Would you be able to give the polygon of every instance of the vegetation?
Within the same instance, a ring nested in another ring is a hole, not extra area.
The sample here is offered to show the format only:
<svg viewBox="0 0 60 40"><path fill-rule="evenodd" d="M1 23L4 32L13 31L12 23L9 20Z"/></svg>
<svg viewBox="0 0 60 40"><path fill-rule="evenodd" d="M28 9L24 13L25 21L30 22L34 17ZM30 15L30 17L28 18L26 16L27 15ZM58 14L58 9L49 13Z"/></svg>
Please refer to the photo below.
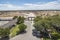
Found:
<svg viewBox="0 0 60 40"><path fill-rule="evenodd" d="M24 17L19 16L17 19L17 25L10 30L10 37L14 37L15 36L19 33L23 32L27 27L24 23L23 25L24 21Z"/></svg>
<svg viewBox="0 0 60 40"><path fill-rule="evenodd" d="M9 36L10 32L10 29L8 28L0 28L0 37L4 37Z"/></svg>
<svg viewBox="0 0 60 40"><path fill-rule="evenodd" d="M49 38L54 39L54 40L56 39L57 40L58 38L60 38L60 34L59 33L60 33L60 16L59 15L49 16L43 18L42 17L37 17L34 20L35 23L34 23L34 26L38 31L41 31L48 34L49 35ZM55 39L54 38L55 38Z"/></svg>
<svg viewBox="0 0 60 40"><path fill-rule="evenodd" d="M18 25L17 25L10 30L10 37L14 37L15 36L19 33L23 32L26 28L27 26L24 24L20 24Z"/></svg>
<svg viewBox="0 0 60 40"><path fill-rule="evenodd" d="M9 37L13 37L17 35L17 34L22 32L28 27L24 24L24 20L25 18L20 16L18 17L19 16L14 16L13 19L16 19L17 17L17 24L13 27L11 29L9 28L0 28L0 37L4 37L8 36Z"/></svg>
<svg viewBox="0 0 60 40"><path fill-rule="evenodd" d="M17 24L19 24L24 23L24 19L26 18L19 16L17 19Z"/></svg>
<svg viewBox="0 0 60 40"><path fill-rule="evenodd" d="M19 31L20 31L18 27L18 25L17 25L11 29L10 32L10 37L12 37L16 36Z"/></svg>
<svg viewBox="0 0 60 40"><path fill-rule="evenodd" d="M13 19L15 19L19 16L14 16Z"/></svg>
<svg viewBox="0 0 60 40"><path fill-rule="evenodd" d="M38 16L34 18L34 22L36 22L42 19L42 17L40 16Z"/></svg>
<svg viewBox="0 0 60 40"><path fill-rule="evenodd" d="M26 25L22 23L21 25L20 23L18 28L20 29L20 32L22 32L28 27Z"/></svg>

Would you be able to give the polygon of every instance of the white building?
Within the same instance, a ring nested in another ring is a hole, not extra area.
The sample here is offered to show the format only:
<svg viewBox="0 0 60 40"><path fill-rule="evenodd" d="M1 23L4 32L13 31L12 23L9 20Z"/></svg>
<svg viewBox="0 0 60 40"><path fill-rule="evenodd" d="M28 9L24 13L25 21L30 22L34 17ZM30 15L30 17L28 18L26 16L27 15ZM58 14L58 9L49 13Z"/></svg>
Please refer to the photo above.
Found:
<svg viewBox="0 0 60 40"><path fill-rule="evenodd" d="M27 13L29 14L25 14L24 17L29 20L32 20L37 16L33 13Z"/></svg>

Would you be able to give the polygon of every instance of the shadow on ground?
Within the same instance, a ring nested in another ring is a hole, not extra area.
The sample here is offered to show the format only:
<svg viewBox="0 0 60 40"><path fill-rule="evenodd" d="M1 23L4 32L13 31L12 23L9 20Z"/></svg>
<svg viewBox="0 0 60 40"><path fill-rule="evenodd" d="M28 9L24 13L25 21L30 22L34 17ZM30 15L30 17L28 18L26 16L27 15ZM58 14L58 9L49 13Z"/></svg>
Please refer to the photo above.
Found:
<svg viewBox="0 0 60 40"><path fill-rule="evenodd" d="M24 31L19 34L24 34L28 31Z"/></svg>
<svg viewBox="0 0 60 40"><path fill-rule="evenodd" d="M0 40L9 40L9 37L3 37L5 38L0 38Z"/></svg>
<svg viewBox="0 0 60 40"><path fill-rule="evenodd" d="M23 34L27 33L26 29L25 31L20 32L16 35Z"/></svg>

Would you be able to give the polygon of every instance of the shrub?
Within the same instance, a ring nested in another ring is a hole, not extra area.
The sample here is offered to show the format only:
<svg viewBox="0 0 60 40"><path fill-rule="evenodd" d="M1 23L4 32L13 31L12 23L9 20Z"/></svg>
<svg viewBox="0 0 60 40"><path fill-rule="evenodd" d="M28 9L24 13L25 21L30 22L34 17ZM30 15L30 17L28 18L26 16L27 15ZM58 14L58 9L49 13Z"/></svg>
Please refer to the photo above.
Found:
<svg viewBox="0 0 60 40"><path fill-rule="evenodd" d="M26 25L22 23L23 24L19 24L19 28L21 32L25 30L27 27Z"/></svg>
<svg viewBox="0 0 60 40"><path fill-rule="evenodd" d="M12 37L16 36L19 31L20 31L18 27L18 25L14 27L10 30L10 37Z"/></svg>
<svg viewBox="0 0 60 40"><path fill-rule="evenodd" d="M25 30L27 26L23 24L18 24L20 25L17 25L10 30L10 37L14 37L15 36L19 33Z"/></svg>
<svg viewBox="0 0 60 40"><path fill-rule="evenodd" d="M42 19L42 17L40 16L38 16L34 18L34 22L36 22Z"/></svg>
<svg viewBox="0 0 60 40"><path fill-rule="evenodd" d="M24 19L26 18L19 16L17 20L17 24L19 24L24 23Z"/></svg>
<svg viewBox="0 0 60 40"><path fill-rule="evenodd" d="M0 28L0 37L2 37L9 36L10 32L10 29L8 28Z"/></svg>
<svg viewBox="0 0 60 40"><path fill-rule="evenodd" d="M14 16L13 19L15 19L19 16Z"/></svg>
<svg viewBox="0 0 60 40"><path fill-rule="evenodd" d="M60 38L59 34L56 34L56 33L59 33L60 30L58 31L58 28L60 28L60 16L59 15L54 15L54 16L45 17L40 19L40 17L37 17L34 20L35 23L34 23L34 26L37 30L41 31L42 29L44 33L45 29L43 30L43 28L46 28L47 29L47 32L48 34L52 34L51 36L53 35L53 37L57 39L59 37ZM54 31L57 31L57 32L54 32ZM50 29L50 31L48 31ZM49 32L49 33L48 33Z"/></svg>

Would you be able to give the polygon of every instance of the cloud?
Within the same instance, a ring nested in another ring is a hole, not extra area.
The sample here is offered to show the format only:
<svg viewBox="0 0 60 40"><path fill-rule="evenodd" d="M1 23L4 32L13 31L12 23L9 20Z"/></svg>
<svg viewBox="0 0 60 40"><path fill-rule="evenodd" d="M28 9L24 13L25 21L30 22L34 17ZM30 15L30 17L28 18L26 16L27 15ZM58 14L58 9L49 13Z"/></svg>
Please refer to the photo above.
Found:
<svg viewBox="0 0 60 40"><path fill-rule="evenodd" d="M23 5L29 6L29 8L32 8L33 10L33 8L38 10L43 9L41 10L46 9L60 9L60 3L57 2L59 1L52 1L54 2L50 2L43 4L27 4L29 3Z"/></svg>
<svg viewBox="0 0 60 40"><path fill-rule="evenodd" d="M18 10L22 8L22 7L16 5L8 4L0 4L0 10Z"/></svg>
<svg viewBox="0 0 60 40"><path fill-rule="evenodd" d="M45 3L40 4L40 3L33 4L31 3L26 3L22 5L16 6L18 5L8 4L0 4L0 10L42 10L53 9L60 10L60 0L57 1L56 1Z"/></svg>

